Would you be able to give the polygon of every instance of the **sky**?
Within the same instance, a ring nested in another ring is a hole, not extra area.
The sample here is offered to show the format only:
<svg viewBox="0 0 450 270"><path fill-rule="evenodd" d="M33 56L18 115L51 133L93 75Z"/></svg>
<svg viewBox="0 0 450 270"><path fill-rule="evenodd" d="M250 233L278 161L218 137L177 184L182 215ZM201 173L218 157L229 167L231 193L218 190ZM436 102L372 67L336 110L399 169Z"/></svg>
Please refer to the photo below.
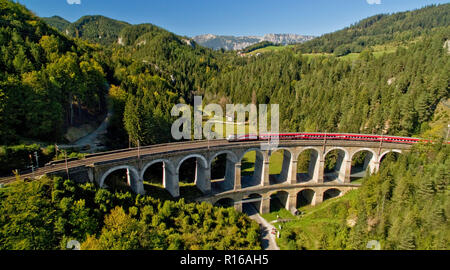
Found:
<svg viewBox="0 0 450 270"><path fill-rule="evenodd" d="M420 8L427 5L449 3L449 0L226 0L98 0L16 0L31 10L40 17L48 17L57 15L73 22L85 15L101 15L133 24L146 23L152 23L176 34L190 37L201 34L232 35L236 36L251 35L262 35L270 33L288 33L318 36L341 29L369 16L382 13L392 13Z"/></svg>

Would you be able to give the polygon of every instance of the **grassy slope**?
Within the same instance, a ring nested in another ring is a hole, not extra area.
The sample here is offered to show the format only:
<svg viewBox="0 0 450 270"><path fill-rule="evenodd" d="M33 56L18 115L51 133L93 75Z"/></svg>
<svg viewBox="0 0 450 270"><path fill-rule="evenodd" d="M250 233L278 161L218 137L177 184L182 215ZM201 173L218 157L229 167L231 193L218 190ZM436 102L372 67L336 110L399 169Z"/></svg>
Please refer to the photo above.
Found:
<svg viewBox="0 0 450 270"><path fill-rule="evenodd" d="M272 174L278 174L281 172L283 157L283 151L277 151L271 154L270 160L269 173ZM245 164L241 167L243 168L242 173L244 175L250 175L253 173L254 169L254 165L256 154L254 151L245 154L242 163Z"/></svg>
<svg viewBox="0 0 450 270"><path fill-rule="evenodd" d="M341 197L328 200L317 206L306 206L299 209L305 214L299 217L293 217L291 214L292 221L283 224L282 226L281 235L289 228L301 229L305 234L312 245L308 249L317 249L320 245L318 237L323 231L334 230L334 225L338 225L343 223L347 223L347 217L352 215L348 212L351 208L351 202L355 200L358 196L358 190L354 190ZM277 242L281 249L290 249L287 242L283 239L277 239Z"/></svg>
<svg viewBox="0 0 450 270"><path fill-rule="evenodd" d="M381 45L376 45L369 48L373 51L373 55L377 58L385 54L395 53L399 46L406 46L410 43L416 42L417 40L418 39L405 43L394 42L388 43ZM295 45L288 45L286 46L270 46L256 50L245 55L248 56L253 56L259 53L278 52L283 51L287 49L291 49L295 47ZM351 53L345 56L337 57L340 59L353 61L359 57L360 53ZM330 53L305 53L302 55L309 58L313 57L328 56L334 56Z"/></svg>
<svg viewBox="0 0 450 270"><path fill-rule="evenodd" d="M309 249L320 249L320 237L323 233L327 233L331 234L336 227L344 222L349 226L347 222L352 221L352 202L356 202L360 190L353 190L341 197L328 200L316 206L305 206L298 209L305 214L300 217L295 217L288 211L284 209L263 215L266 220L271 221L275 220L278 216L283 219L292 219L292 221L282 224L281 234L285 233L287 229L291 228L303 231L308 238L303 241L310 244ZM432 120L429 124L429 128L419 136L425 138L440 138L445 137L448 131L448 123L450 123L450 98L438 104L436 111ZM281 249L292 249L284 238L276 240ZM351 183L362 183L363 178Z"/></svg>
<svg viewBox="0 0 450 270"><path fill-rule="evenodd" d="M429 129L423 133L421 137L426 138L443 137L441 136L446 137L447 135L448 130L448 126L450 122L450 99L447 99L447 100L440 102L437 107L432 120L429 124Z"/></svg>
<svg viewBox="0 0 450 270"><path fill-rule="evenodd" d="M258 53L274 52L284 50L288 48L294 48L295 45L288 45L284 46L269 46L255 50L245 55L250 56L252 56L257 54Z"/></svg>

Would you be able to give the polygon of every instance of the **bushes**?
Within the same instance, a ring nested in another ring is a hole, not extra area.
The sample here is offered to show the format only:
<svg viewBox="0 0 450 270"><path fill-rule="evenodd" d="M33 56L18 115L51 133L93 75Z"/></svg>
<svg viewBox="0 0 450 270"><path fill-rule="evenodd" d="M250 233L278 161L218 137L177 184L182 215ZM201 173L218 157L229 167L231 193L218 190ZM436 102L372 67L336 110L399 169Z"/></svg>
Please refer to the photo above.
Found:
<svg viewBox="0 0 450 270"><path fill-rule="evenodd" d="M31 163L36 169L37 165L35 155L36 151L38 155L39 167L42 167L49 162L53 160L61 160L65 158L64 154L60 150L56 156L55 146L53 145L42 147L36 144L29 145L21 144L22 145L6 146L0 146L0 176L4 176L11 175L14 170L19 170L19 173L24 170L31 170ZM76 158L80 159L84 158L85 154L74 151L74 149L65 149L67 152L67 159Z"/></svg>
<svg viewBox="0 0 450 270"><path fill-rule="evenodd" d="M218 208L206 203L198 204L187 204L183 200L162 202L148 196L135 195L128 193L112 193L107 190L95 188L91 183L79 185L69 180L45 178L31 182L17 182L2 190L0 208L0 249L64 249L68 240L75 239L82 244L82 249L230 249L260 249L259 234L259 226L243 214L237 212L232 208Z"/></svg>
<svg viewBox="0 0 450 270"><path fill-rule="evenodd" d="M42 161L45 162L45 157L42 152L39 146L35 144L31 145L23 145L12 146L6 147L8 146L0 146L0 175L10 175L14 169L22 170L28 168L33 163L36 167L35 161L34 152L38 152L39 156L44 158ZM31 161L29 155L32 155Z"/></svg>

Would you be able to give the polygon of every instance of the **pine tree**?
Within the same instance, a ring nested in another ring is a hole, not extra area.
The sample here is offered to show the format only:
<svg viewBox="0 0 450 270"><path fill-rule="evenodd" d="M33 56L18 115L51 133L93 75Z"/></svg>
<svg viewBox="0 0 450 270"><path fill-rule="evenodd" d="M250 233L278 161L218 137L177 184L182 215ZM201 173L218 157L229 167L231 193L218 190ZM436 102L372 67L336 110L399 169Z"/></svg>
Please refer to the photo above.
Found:
<svg viewBox="0 0 450 270"><path fill-rule="evenodd" d="M409 230L407 230L403 232L402 231L399 237L399 240L397 248L401 250L411 250L415 249L416 246L414 238L412 232Z"/></svg>

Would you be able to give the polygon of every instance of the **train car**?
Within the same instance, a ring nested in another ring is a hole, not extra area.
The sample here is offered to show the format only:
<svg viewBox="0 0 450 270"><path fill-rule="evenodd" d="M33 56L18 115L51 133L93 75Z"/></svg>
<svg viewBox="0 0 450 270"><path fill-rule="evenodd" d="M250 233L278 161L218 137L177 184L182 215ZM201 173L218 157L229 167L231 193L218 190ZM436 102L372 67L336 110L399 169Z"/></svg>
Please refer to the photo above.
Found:
<svg viewBox="0 0 450 270"><path fill-rule="evenodd" d="M384 142L399 143L405 143L412 144L417 143L421 141L421 139L415 138L399 137L387 136L383 136L383 140Z"/></svg>
<svg viewBox="0 0 450 270"><path fill-rule="evenodd" d="M412 144L422 141L418 138L414 138L391 136L386 136L363 134L354 134L332 133L273 133L271 134L262 134L258 136L253 134L243 135L228 135L227 140L231 142L238 141L250 141L259 140L263 141L274 140L342 140L359 141L378 142L397 143L401 143Z"/></svg>
<svg viewBox="0 0 450 270"><path fill-rule="evenodd" d="M259 136L254 134L250 134L240 135L232 134L227 136L227 141L230 142L247 141L255 141L259 140Z"/></svg>

